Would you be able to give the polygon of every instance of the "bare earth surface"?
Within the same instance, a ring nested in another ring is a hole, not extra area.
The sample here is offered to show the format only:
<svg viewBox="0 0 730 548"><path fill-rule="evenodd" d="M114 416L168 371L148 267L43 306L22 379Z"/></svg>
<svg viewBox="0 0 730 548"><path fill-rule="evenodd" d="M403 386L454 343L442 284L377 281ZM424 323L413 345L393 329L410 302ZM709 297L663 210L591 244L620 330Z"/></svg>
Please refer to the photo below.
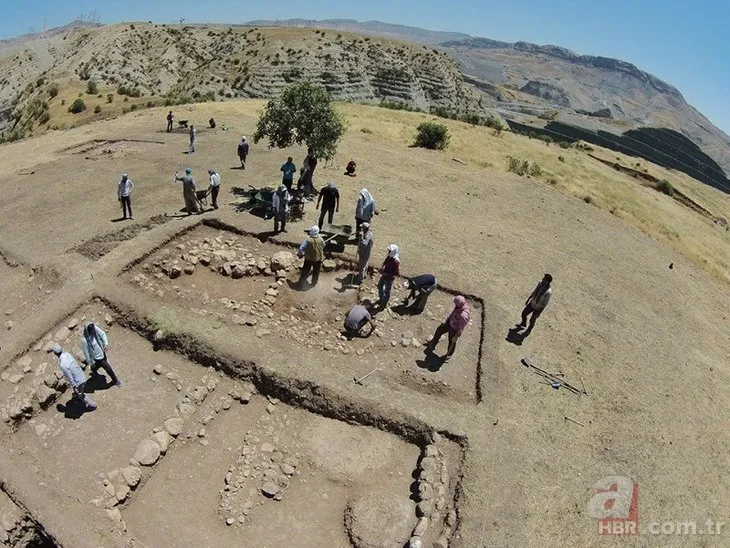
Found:
<svg viewBox="0 0 730 548"><path fill-rule="evenodd" d="M373 222L376 267L392 241L400 245L403 274L435 273L444 288L470 295L473 317L453 360L433 371L419 366L423 351L400 344L405 332L422 343L448 311L450 294L436 293L422 316L401 316L395 309L378 314L382 336L348 342L336 337L341 317L358 296L355 288L340 293L347 266L323 274L320 287L300 293L286 282L296 280L296 267L282 277L273 303L261 303L276 277L265 272L234 280L197 264L194 273L170 279L154 261L177 260L207 238L230 240L257 258L293 249L197 222L217 220L250 234L270 233L273 222L236 210L242 188L278 184L280 166L289 154L301 163L302 149L279 151L253 144L246 171L236 170L235 143L253 131L255 109L235 104L190 106L179 113L201 125L196 154L187 157L185 135L162 133L164 114L153 111L0 147L0 235L3 251L23 265L42 266L59 274L50 294L0 263L0 287L12 326L2 330L0 408L7 418L0 433L0 487L58 543L67 546L360 545L407 542L417 522L418 500L433 500L422 545L443 542L450 546L609 545L586 508L599 479L623 475L640 484L638 510L641 536L621 539L621 544L725 546L728 535L656 536L647 532L650 522L722 521L730 511L727 482L730 340L728 287L676 252L605 212L539 183L453 162L447 154L412 149L358 132L346 134L337 165L317 167L315 185L336 180L343 199L335 222L351 223L357 194L364 185L375 195L380 213ZM45 344L56 339L76 354L79 326L66 327L86 316L110 331L110 359L124 383L122 388L99 386L92 395L100 407L75 419ZM203 188L208 166L220 170L223 181L220 210L192 218L172 217L162 224L146 223L156 215L176 215L182 204L181 188L171 178L189 165ZM554 275L554 296L532 333L518 346L505 340L527 296L545 271ZM167 454L141 469L139 483L129 491L119 475L150 435L168 441ZM123 171L135 181L134 221L117 222L116 182ZM580 398L564 389L554 390L519 362L523 356L588 392ZM161 141L120 147L115 153L76 152L92 139ZM308 204L305 219L274 240L297 244L318 216ZM101 252L83 255L74 248L122 229ZM357 158L358 178L342 177L342 159ZM164 438L166 419L184 419L177 437ZM202 130L203 122L213 116L230 131ZM384 369L357 386L352 379L377 367ZM446 482L422 461L442 463ZM265 479L277 485L271 499L261 491ZM351 244L339 260L354 257Z"/></svg>

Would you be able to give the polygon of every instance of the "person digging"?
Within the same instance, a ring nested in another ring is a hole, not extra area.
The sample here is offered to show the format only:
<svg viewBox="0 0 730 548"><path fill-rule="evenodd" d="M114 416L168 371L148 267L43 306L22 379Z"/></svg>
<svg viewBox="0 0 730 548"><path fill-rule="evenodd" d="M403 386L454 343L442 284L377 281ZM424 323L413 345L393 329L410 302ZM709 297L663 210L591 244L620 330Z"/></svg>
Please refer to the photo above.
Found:
<svg viewBox="0 0 730 548"><path fill-rule="evenodd" d="M365 300L360 304L354 305L348 313L344 323L344 333L348 338L363 337L369 337L373 332L376 326L370 311L371 304L369 300ZM370 329L366 332L364 332L366 325L370 325Z"/></svg>
<svg viewBox="0 0 730 548"><path fill-rule="evenodd" d="M448 349L446 354L442 360L447 361L453 356L457 342L470 320L470 309L465 297L459 295L454 298L454 308L441 325L436 330L431 340L427 345L424 351L427 355L433 353L441 338L444 334L448 334Z"/></svg>
<svg viewBox="0 0 730 548"><path fill-rule="evenodd" d="M424 311L428 299L432 293L436 290L437 286L436 276L429 274L423 274L407 279L404 283L404 288L411 291L403 301L403 306L408 307L410 299L414 300L412 307L416 313L420 313Z"/></svg>

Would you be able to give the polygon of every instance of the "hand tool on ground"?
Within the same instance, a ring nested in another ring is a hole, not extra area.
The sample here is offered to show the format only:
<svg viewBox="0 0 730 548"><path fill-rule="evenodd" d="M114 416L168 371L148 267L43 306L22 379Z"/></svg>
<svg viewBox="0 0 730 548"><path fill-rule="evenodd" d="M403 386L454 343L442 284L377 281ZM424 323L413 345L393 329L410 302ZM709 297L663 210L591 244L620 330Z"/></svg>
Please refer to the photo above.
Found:
<svg viewBox="0 0 730 548"><path fill-rule="evenodd" d="M380 368L377 368L360 378L354 377L353 379L356 384L360 384L361 385L363 380L364 380L375 372L380 370Z"/></svg>

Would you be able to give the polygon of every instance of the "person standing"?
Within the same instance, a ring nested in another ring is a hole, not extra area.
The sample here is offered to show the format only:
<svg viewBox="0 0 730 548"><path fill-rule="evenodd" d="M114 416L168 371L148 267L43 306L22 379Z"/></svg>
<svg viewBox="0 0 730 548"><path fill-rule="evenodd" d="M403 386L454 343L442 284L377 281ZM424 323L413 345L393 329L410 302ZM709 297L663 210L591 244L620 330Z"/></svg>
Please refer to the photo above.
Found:
<svg viewBox="0 0 730 548"><path fill-rule="evenodd" d="M437 284L436 277L431 274L423 274L407 279L404 283L405 289L410 289L410 294L403 300L403 305L408 306L409 299L414 299L413 307L416 312L422 312L425 308L427 301L430 296L437 288Z"/></svg>
<svg viewBox="0 0 730 548"><path fill-rule="evenodd" d="M193 177L191 168L185 168L185 176L179 177L176 172L175 177L175 181L181 181L183 184L183 194L185 205L185 210L189 216L193 213L199 213L198 202L196 195L196 190L195 181Z"/></svg>
<svg viewBox="0 0 730 548"><path fill-rule="evenodd" d="M318 161L311 148L309 148L306 156L303 162L303 166L298 184L298 189L303 189L304 191L305 197L311 200L311 197L314 192L313 174L316 168Z"/></svg>
<svg viewBox="0 0 730 548"><path fill-rule="evenodd" d="M272 205L274 216L274 232L275 234L279 233L279 228L281 228L281 232L286 232L286 225L287 215L289 211L289 205L291 197L287 188L284 184L281 184L272 196Z"/></svg>
<svg viewBox="0 0 730 548"><path fill-rule="evenodd" d="M131 202L131 192L134 187L134 183L129 179L126 173L122 175L122 176L118 184L118 199L121 203L123 214L123 219L127 220L127 211L130 220L133 220Z"/></svg>
<svg viewBox="0 0 730 548"><path fill-rule="evenodd" d="M522 312L521 322L516 325L516 327L523 328L528 327L523 335L528 335L532 330L538 317L540 316L548 304L552 294L551 284L552 280L552 276L546 273L525 302L525 306ZM529 325L527 327L527 317L531 314Z"/></svg>
<svg viewBox="0 0 730 548"><path fill-rule="evenodd" d="M361 226L364 222L370 223L376 210L376 206L374 198L367 189L361 189L356 206L356 238L359 237Z"/></svg>
<svg viewBox="0 0 730 548"><path fill-rule="evenodd" d="M174 116L172 111L169 111L169 112L166 118L167 120L167 131L168 133L172 132L173 128L173 124Z"/></svg>
<svg viewBox="0 0 730 548"><path fill-rule="evenodd" d="M109 350L107 334L100 328L91 322L85 322L81 340L81 348L86 362L90 367L92 374L96 374L101 366L110 378L110 384L120 387L121 383L108 361L107 356Z"/></svg>
<svg viewBox="0 0 730 548"><path fill-rule="evenodd" d="M190 143L189 154L191 154L195 152L195 148L196 136L197 133L195 128L194 125L190 125L189 135Z"/></svg>
<svg viewBox="0 0 730 548"><path fill-rule="evenodd" d="M325 216L326 213L328 217L328 223L332 225L334 213L339 211L339 203L340 197L339 192L334 182L329 182L327 186L322 188L319 194L316 206L316 210L320 208L320 202L322 206L318 224L320 231L322 228Z"/></svg>
<svg viewBox="0 0 730 548"><path fill-rule="evenodd" d="M362 284L367 277L369 262L372 254L373 242L373 237L369 223L366 222L362 224L362 234L358 239L358 247L357 251L358 263L357 284Z"/></svg>
<svg viewBox="0 0 730 548"><path fill-rule="evenodd" d="M221 181L220 175L212 169L209 169L210 189L212 201L212 205L214 209L218 209L218 204L217 200L219 193L220 189Z"/></svg>
<svg viewBox="0 0 730 548"><path fill-rule="evenodd" d="M237 149L238 156L241 163L241 169L245 170L246 166L246 161L249 151L249 144L245 136L243 136L241 141L238 146Z"/></svg>
<svg viewBox="0 0 730 548"><path fill-rule="evenodd" d="M282 179L282 183L286 186L288 191L291 193L293 182L293 178L296 171L296 167L294 163L292 157L288 157L286 162L281 166L281 170L283 174Z"/></svg>
<svg viewBox="0 0 730 548"><path fill-rule="evenodd" d="M93 410L97 408L97 404L85 393L85 388L86 378L82 368L71 354L63 351L60 345L56 344L51 349L56 358L59 368L69 384L72 388L73 392L72 398L81 402L84 406L86 410Z"/></svg>
<svg viewBox="0 0 730 548"><path fill-rule="evenodd" d="M302 287L310 272L312 272L312 280L311 285L316 286L318 282L321 266L324 259L324 241L319 233L319 227L315 225L309 229L309 235L301 244L297 252L298 257L304 257L304 263L300 275L299 285Z"/></svg>
<svg viewBox="0 0 730 548"><path fill-rule="evenodd" d="M399 248L395 243L388 246L388 254L385 259L381 268L381 276L378 283L379 303L380 307L385 307L388 303L390 299L392 286L394 280L399 274L400 263Z"/></svg>
<svg viewBox="0 0 730 548"><path fill-rule="evenodd" d="M444 361L448 361L452 356L455 350L456 344L470 320L470 309L465 297L459 295L454 298L454 308L442 324L438 326L432 338L428 343L425 349L426 354L432 353L438 344L441 338L444 334L448 333L448 348L447 353L444 357Z"/></svg>

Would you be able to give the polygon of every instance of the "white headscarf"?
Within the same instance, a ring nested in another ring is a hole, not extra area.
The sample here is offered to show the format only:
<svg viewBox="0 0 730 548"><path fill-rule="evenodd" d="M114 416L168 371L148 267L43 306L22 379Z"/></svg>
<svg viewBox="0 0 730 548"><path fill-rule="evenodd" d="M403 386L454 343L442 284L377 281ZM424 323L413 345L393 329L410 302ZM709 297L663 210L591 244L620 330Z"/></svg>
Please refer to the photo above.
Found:
<svg viewBox="0 0 730 548"><path fill-rule="evenodd" d="M374 200L372 196L367 189L362 189L360 192L360 196L363 201L363 207L368 207Z"/></svg>
<svg viewBox="0 0 730 548"><path fill-rule="evenodd" d="M395 244L390 244L388 247L388 257L393 258L399 262L400 262L399 251L399 247Z"/></svg>
<svg viewBox="0 0 730 548"><path fill-rule="evenodd" d="M315 226L312 226L309 230L309 235L313 237L317 237L319 234L319 228L316 224Z"/></svg>

